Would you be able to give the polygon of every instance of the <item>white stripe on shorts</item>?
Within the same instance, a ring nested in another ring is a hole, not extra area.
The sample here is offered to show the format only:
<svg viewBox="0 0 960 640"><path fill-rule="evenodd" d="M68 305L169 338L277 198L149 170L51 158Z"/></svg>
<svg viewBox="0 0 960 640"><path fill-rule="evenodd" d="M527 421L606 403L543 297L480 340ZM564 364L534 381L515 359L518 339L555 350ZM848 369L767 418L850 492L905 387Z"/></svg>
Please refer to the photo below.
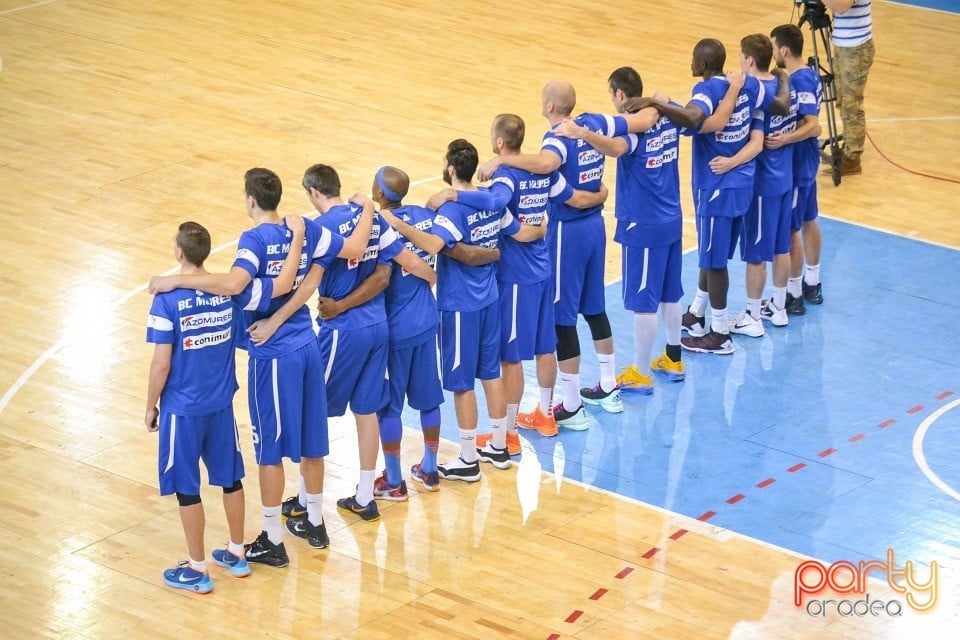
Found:
<svg viewBox="0 0 960 640"><path fill-rule="evenodd" d="M758 196L757 200L758 202L758 230L756 239L754 244L759 244L761 240L762 236L762 196Z"/></svg>
<svg viewBox="0 0 960 640"><path fill-rule="evenodd" d="M279 402L278 377L277 359L272 359L272 385L274 408L277 428L276 433L275 442L279 442L282 432L282 425Z"/></svg>
<svg viewBox="0 0 960 640"><path fill-rule="evenodd" d="M176 423L176 415L171 415L171 420L169 438L169 449L167 463L163 473L165 473L171 470L174 464L175 458Z"/></svg>
<svg viewBox="0 0 960 640"><path fill-rule="evenodd" d="M714 217L710 217L710 225L709 229L708 238L709 242L705 252L709 252L712 248L713 230Z"/></svg>
<svg viewBox="0 0 960 640"><path fill-rule="evenodd" d="M455 313L455 349L453 365L451 371L457 369L460 365L460 332L461 334L460 323L461 317L459 311Z"/></svg>
<svg viewBox="0 0 960 640"><path fill-rule="evenodd" d="M644 248L643 268L642 275L641 283L638 292L643 290L647 287L648 271L649 248Z"/></svg>
<svg viewBox="0 0 960 640"><path fill-rule="evenodd" d="M518 284L513 284L512 301L512 309L511 332L508 342L512 342L516 339L517 333L517 310L518 288Z"/></svg>
<svg viewBox="0 0 960 640"><path fill-rule="evenodd" d="M331 373L338 346L338 330L333 330L331 349L330 355L325 373L325 383L328 383Z"/></svg>
<svg viewBox="0 0 960 640"><path fill-rule="evenodd" d="M563 221L558 221L557 226L557 249L555 265L556 265L555 292L554 304L560 301L560 278L561 264L562 232Z"/></svg>

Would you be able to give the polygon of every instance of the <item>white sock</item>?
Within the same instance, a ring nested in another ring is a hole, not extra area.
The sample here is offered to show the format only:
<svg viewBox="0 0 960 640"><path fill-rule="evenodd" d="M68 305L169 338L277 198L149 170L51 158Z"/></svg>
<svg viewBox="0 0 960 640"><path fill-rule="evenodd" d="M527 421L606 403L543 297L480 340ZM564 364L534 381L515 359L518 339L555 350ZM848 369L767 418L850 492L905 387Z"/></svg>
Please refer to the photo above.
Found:
<svg viewBox="0 0 960 640"><path fill-rule="evenodd" d="M729 329L726 309L718 309L714 308L712 311L711 330L717 333L725 334L729 334Z"/></svg>
<svg viewBox="0 0 960 640"><path fill-rule="evenodd" d="M236 543L230 540L227 546L227 551L237 557L241 559L245 557L245 549L243 543Z"/></svg>
<svg viewBox="0 0 960 640"><path fill-rule="evenodd" d="M792 277L788 279L787 287L787 291L792 297L797 298L802 295L802 282L803 278L802 277L792 278Z"/></svg>
<svg viewBox="0 0 960 640"><path fill-rule="evenodd" d="M579 373L566 373L560 372L559 375L563 392L563 406L566 411L574 412L581 406Z"/></svg>
<svg viewBox="0 0 960 640"><path fill-rule="evenodd" d="M306 498L307 500L307 513L308 521L311 525L318 526L323 523L322 508L322 493L316 494L307 494Z"/></svg>
<svg viewBox="0 0 960 640"><path fill-rule="evenodd" d="M774 304L777 309L784 309L786 302L785 303L786 295L786 287L773 287L773 295L772 299Z"/></svg>
<svg viewBox="0 0 960 640"><path fill-rule="evenodd" d="M495 419L491 418L491 425L492 437L491 442L494 447L498 449L502 449L506 448L506 418Z"/></svg>
<svg viewBox="0 0 960 640"><path fill-rule="evenodd" d="M506 404L507 412L505 421L507 433L512 434L517 434L517 417L519 410L519 404Z"/></svg>
<svg viewBox="0 0 960 640"><path fill-rule="evenodd" d="M189 567L201 573L206 573L207 571L206 560L198 561L194 560L193 558L188 556L189 560Z"/></svg>
<svg viewBox="0 0 960 640"><path fill-rule="evenodd" d="M267 532L269 541L274 544L278 544L282 543L281 515L281 505L273 507L262 506L263 516L263 530Z"/></svg>
<svg viewBox="0 0 960 640"><path fill-rule="evenodd" d="M701 290L698 288L694 299L690 306L690 310L696 317L704 317L709 298L708 297L708 292Z"/></svg>
<svg viewBox="0 0 960 640"><path fill-rule="evenodd" d="M657 317L655 313L634 313L634 364L640 372L645 374L649 373L649 368L651 360L653 345L657 337L658 329Z"/></svg>
<svg viewBox="0 0 960 640"><path fill-rule="evenodd" d="M680 340L683 314L681 304L677 302L675 303L661 303L660 307L661 311L663 326L667 345L680 345Z"/></svg>
<svg viewBox="0 0 960 640"><path fill-rule="evenodd" d="M553 388L548 388L540 387L540 405L541 411L548 416L553 416L553 409L552 405L553 399Z"/></svg>
<svg viewBox="0 0 960 640"><path fill-rule="evenodd" d="M359 506L364 507L368 505L373 499L373 488L374 484L375 470L365 470L361 469L356 496L356 501Z"/></svg>
<svg viewBox="0 0 960 640"><path fill-rule="evenodd" d="M820 283L820 277L819 273L820 269L820 264L815 265L806 265L806 269L803 278L808 285L814 286Z"/></svg>
<svg viewBox="0 0 960 640"><path fill-rule="evenodd" d="M753 319L760 319L760 308L761 304L760 299L756 299L748 297L746 301L746 309ZM716 315L716 309L713 314Z"/></svg>
<svg viewBox="0 0 960 640"><path fill-rule="evenodd" d="M476 448L476 429L459 429L460 441L460 456L465 462L470 463L476 462L478 458Z"/></svg>
<svg viewBox="0 0 960 640"><path fill-rule="evenodd" d="M608 392L614 389L616 385L615 354L599 354L598 352L597 356L600 366L600 386L602 391Z"/></svg>
<svg viewBox="0 0 960 640"><path fill-rule="evenodd" d="M299 505L303 506L307 505L308 496L306 488L305 481L302 475L299 478L299 486L298 499Z"/></svg>

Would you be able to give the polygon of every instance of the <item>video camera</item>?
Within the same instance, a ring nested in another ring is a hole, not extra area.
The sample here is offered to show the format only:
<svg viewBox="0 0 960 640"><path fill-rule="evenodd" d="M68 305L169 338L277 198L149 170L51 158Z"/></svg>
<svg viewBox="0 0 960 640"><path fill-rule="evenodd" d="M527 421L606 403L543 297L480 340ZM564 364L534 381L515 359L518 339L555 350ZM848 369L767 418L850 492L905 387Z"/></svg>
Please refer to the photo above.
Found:
<svg viewBox="0 0 960 640"><path fill-rule="evenodd" d="M798 26L802 26L807 21L813 29L820 29L830 26L830 19L825 6L821 0L794 0L795 7L800 11L801 17Z"/></svg>

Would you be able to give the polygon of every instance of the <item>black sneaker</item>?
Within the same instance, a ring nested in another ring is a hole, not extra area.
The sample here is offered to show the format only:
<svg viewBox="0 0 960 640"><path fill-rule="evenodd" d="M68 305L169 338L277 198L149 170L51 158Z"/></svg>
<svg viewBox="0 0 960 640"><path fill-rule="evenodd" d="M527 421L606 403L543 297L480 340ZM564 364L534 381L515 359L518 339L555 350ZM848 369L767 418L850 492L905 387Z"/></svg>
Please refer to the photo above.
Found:
<svg viewBox="0 0 960 640"><path fill-rule="evenodd" d="M507 448L499 449L493 446L492 441L482 448L477 448L478 457L480 462L484 462L491 463L495 468L503 470L508 469L512 466L512 461Z"/></svg>
<svg viewBox="0 0 960 640"><path fill-rule="evenodd" d="M366 506L360 506L355 495L337 500L337 507L341 510L358 516L365 521L376 521L380 519L379 511L375 500L371 500Z"/></svg>
<svg viewBox="0 0 960 640"><path fill-rule="evenodd" d="M807 312L804 303L804 299L802 295L795 297L788 293L787 292L785 308L788 315L803 315Z"/></svg>
<svg viewBox="0 0 960 640"><path fill-rule="evenodd" d="M285 518L299 518L307 515L307 508L299 503L299 496L293 496L283 501L281 514Z"/></svg>
<svg viewBox="0 0 960 640"><path fill-rule="evenodd" d="M450 462L438 465L437 469L440 477L446 480L459 480L467 482L474 482L479 481L482 477L478 460L471 463L464 461L462 457L458 457Z"/></svg>
<svg viewBox="0 0 960 640"><path fill-rule="evenodd" d="M247 561L253 563L259 563L278 568L286 567L290 562L283 543L273 544L269 539L266 531L262 531L260 535L251 543L245 545L245 552Z"/></svg>
<svg viewBox="0 0 960 640"><path fill-rule="evenodd" d="M732 354L734 350L733 342L729 334L723 334L710 330L712 331L701 337L689 336L681 339L681 346L685 349L696 352L711 353L722 355Z"/></svg>
<svg viewBox="0 0 960 640"><path fill-rule="evenodd" d="M689 335L697 337L705 335L708 331L705 322L705 316L697 316L691 312L689 307L682 317L682 330L687 331Z"/></svg>
<svg viewBox="0 0 960 640"><path fill-rule="evenodd" d="M815 285L809 285L804 281L802 285L803 298L811 304L820 305L823 301L821 282Z"/></svg>
<svg viewBox="0 0 960 640"><path fill-rule="evenodd" d="M287 530L295 536L305 539L311 547L320 549L329 547L329 541L324 522L316 526L310 523L307 518L296 518L292 517L287 520L286 525Z"/></svg>

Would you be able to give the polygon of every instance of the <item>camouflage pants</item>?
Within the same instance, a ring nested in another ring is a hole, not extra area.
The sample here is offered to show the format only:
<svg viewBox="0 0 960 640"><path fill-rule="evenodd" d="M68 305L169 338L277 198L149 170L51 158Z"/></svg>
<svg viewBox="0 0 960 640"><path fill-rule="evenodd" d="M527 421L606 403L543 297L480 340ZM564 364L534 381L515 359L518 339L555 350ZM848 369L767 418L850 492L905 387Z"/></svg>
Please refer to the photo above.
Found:
<svg viewBox="0 0 960 640"><path fill-rule="evenodd" d="M858 162L863 151L866 129L866 122L863 106L864 92L869 71L874 59L875 49L873 39L854 47L835 47L837 96L843 125L844 155L854 162Z"/></svg>

